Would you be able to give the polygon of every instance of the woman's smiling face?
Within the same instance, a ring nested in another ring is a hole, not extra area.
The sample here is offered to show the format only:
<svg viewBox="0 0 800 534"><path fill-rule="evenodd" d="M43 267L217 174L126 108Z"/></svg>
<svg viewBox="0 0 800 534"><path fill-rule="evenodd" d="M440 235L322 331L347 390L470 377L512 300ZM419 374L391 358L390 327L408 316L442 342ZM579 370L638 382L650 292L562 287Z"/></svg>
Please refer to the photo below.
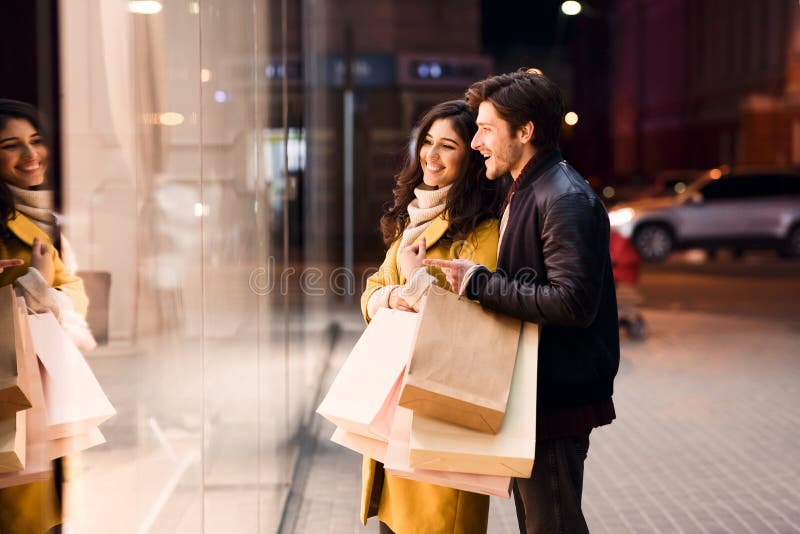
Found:
<svg viewBox="0 0 800 534"><path fill-rule="evenodd" d="M28 120L15 118L8 120L0 132L0 177L6 182L18 187L26 189L35 186L40 185L44 182L48 161L48 151L41 135Z"/></svg>
<svg viewBox="0 0 800 534"><path fill-rule="evenodd" d="M467 147L465 141L460 138L448 119L437 119L431 125L422 143L419 154L420 164L423 171L423 181L425 185L439 188L444 187L454 182L462 176L467 157Z"/></svg>

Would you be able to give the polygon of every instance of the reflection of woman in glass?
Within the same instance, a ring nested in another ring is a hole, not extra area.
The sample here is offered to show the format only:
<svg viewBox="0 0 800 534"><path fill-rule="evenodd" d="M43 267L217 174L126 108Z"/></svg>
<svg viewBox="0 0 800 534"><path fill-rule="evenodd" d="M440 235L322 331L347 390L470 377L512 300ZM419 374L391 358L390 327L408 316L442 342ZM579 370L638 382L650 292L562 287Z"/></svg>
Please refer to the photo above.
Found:
<svg viewBox="0 0 800 534"><path fill-rule="evenodd" d="M362 311L367 322L382 306L411 312L418 310L422 298L432 283L450 289L442 272L435 268L426 268L421 264L424 258L446 259L467 258L494 268L497 256L498 224L494 214L496 199L494 184L485 179L483 162L479 153L470 149L470 142L477 129L474 115L463 101L450 101L435 106L420 120L412 153L396 177L394 203L381 218L381 228L388 251L379 271L370 277L361 299ZM381 464L365 458L363 470L362 521L377 513L382 532L471 533L485 532L487 527L489 500L487 496L394 477L384 472Z"/></svg>
<svg viewBox="0 0 800 534"><path fill-rule="evenodd" d="M90 344L91 336L85 326L84 319L88 304L82 281L65 267L53 243L59 232L49 199L49 192L37 190L44 182L48 164L48 149L37 112L31 105L11 100L0 99L0 263L0 286L13 284L18 293L25 297L26 304L35 311L52 311L71 336L89 336L83 345ZM0 532L44 532L61 523L59 491L53 479L0 490ZM11 265L9 260L22 260L22 264Z"/></svg>

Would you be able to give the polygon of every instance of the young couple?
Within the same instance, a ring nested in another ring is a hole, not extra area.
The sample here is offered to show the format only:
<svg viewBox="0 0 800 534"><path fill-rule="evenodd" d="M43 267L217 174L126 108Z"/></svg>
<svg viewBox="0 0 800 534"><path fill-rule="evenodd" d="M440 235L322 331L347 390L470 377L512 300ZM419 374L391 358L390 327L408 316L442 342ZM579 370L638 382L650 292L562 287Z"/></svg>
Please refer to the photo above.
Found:
<svg viewBox="0 0 800 534"><path fill-rule="evenodd" d="M360 303L367 322L381 306L417 312L428 287L433 283L469 297L490 309L540 325L535 465L531 477L512 481L520 533L588 533L581 507L583 471L591 430L615 419L612 391L619 360L617 312L609 251L609 221L601 201L577 171L564 161L557 147L564 105L559 88L534 68L487 79L471 85L464 100L436 105L420 120L414 153L397 176L393 206L381 217L381 228L388 251L380 270L369 279ZM489 497L386 475L380 463L364 458L361 518L379 516L381 532L412 533L483 533L487 530Z"/></svg>

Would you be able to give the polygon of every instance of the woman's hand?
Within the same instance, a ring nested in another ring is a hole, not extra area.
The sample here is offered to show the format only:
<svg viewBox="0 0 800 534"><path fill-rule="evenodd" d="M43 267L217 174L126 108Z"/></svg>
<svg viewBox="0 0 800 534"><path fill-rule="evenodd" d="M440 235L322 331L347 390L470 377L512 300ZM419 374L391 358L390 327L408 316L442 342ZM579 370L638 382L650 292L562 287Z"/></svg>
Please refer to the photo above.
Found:
<svg viewBox="0 0 800 534"><path fill-rule="evenodd" d="M23 265L23 260L19 259L6 259L4 260L0 260L0 272L1 274L4 270L6 268Z"/></svg>
<svg viewBox="0 0 800 534"><path fill-rule="evenodd" d="M400 286L396 286L390 292L388 304L390 309L396 309L401 311L414 312L415 310L408 303L400 294Z"/></svg>
<svg viewBox="0 0 800 534"><path fill-rule="evenodd" d="M32 253L31 266L37 269L48 285L52 287L54 281L55 271L55 267L52 255L50 250L50 246L45 243L41 242L39 238L35 236L32 247Z"/></svg>
<svg viewBox="0 0 800 534"><path fill-rule="evenodd" d="M417 243L404 248L399 251L397 260L401 275L408 280L418 268L423 267L423 261L426 256L426 241L423 236Z"/></svg>

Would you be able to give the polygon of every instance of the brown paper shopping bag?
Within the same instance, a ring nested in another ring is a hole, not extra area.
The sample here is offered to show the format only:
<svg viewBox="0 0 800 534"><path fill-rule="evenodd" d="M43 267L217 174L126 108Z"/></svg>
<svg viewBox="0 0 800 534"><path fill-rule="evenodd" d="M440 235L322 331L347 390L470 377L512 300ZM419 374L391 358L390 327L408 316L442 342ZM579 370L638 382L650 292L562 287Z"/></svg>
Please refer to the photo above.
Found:
<svg viewBox="0 0 800 534"><path fill-rule="evenodd" d="M29 387L26 381L25 369L20 367L26 364L23 357L24 351L18 325L14 318L16 314L16 296L11 285L0 287L0 417L14 416L17 412L31 407L27 392Z"/></svg>
<svg viewBox="0 0 800 534"><path fill-rule="evenodd" d="M429 418L435 418L484 432L497 433L504 418L520 330L521 321L484 309L478 304L433 285L430 290L420 320L412 357L407 369L399 404Z"/></svg>
<svg viewBox="0 0 800 534"><path fill-rule="evenodd" d="M372 438L387 441L405 367L410 355L419 314L385 308L381 308L369 324L342 366L317 411L321 415L346 431Z"/></svg>
<svg viewBox="0 0 800 534"><path fill-rule="evenodd" d="M28 316L28 322L35 351L41 363L40 370L47 414L48 438L55 439L87 434L116 413L85 359L73 342L62 329L54 315L48 312Z"/></svg>
<svg viewBox="0 0 800 534"><path fill-rule="evenodd" d="M24 469L25 465L26 439L26 411L20 411L13 415L0 418L0 473L12 472Z"/></svg>
<svg viewBox="0 0 800 534"><path fill-rule="evenodd" d="M534 460L536 427L535 421L537 386L538 325L530 323L523 323L516 360L506 416L497 435L491 435L441 421L420 416L415 411L412 421L409 464L412 468L527 478L531 475Z"/></svg>
<svg viewBox="0 0 800 534"><path fill-rule="evenodd" d="M28 392L32 407L25 411L26 417L26 437L25 468L18 471L0 474L0 488L15 486L46 479L51 476L51 465L49 448L50 444L47 436L45 404L38 363L27 322L27 311L24 299L16 298L17 305L15 318L20 329L20 336L22 340L24 367L29 376L27 377L30 387Z"/></svg>
<svg viewBox="0 0 800 534"><path fill-rule="evenodd" d="M411 468L409 462L409 445L413 416L412 411L399 406L395 413L389 444L384 456L383 462L387 473L402 478L488 495L509 498L511 489L511 479L507 476L496 476L442 471Z"/></svg>

